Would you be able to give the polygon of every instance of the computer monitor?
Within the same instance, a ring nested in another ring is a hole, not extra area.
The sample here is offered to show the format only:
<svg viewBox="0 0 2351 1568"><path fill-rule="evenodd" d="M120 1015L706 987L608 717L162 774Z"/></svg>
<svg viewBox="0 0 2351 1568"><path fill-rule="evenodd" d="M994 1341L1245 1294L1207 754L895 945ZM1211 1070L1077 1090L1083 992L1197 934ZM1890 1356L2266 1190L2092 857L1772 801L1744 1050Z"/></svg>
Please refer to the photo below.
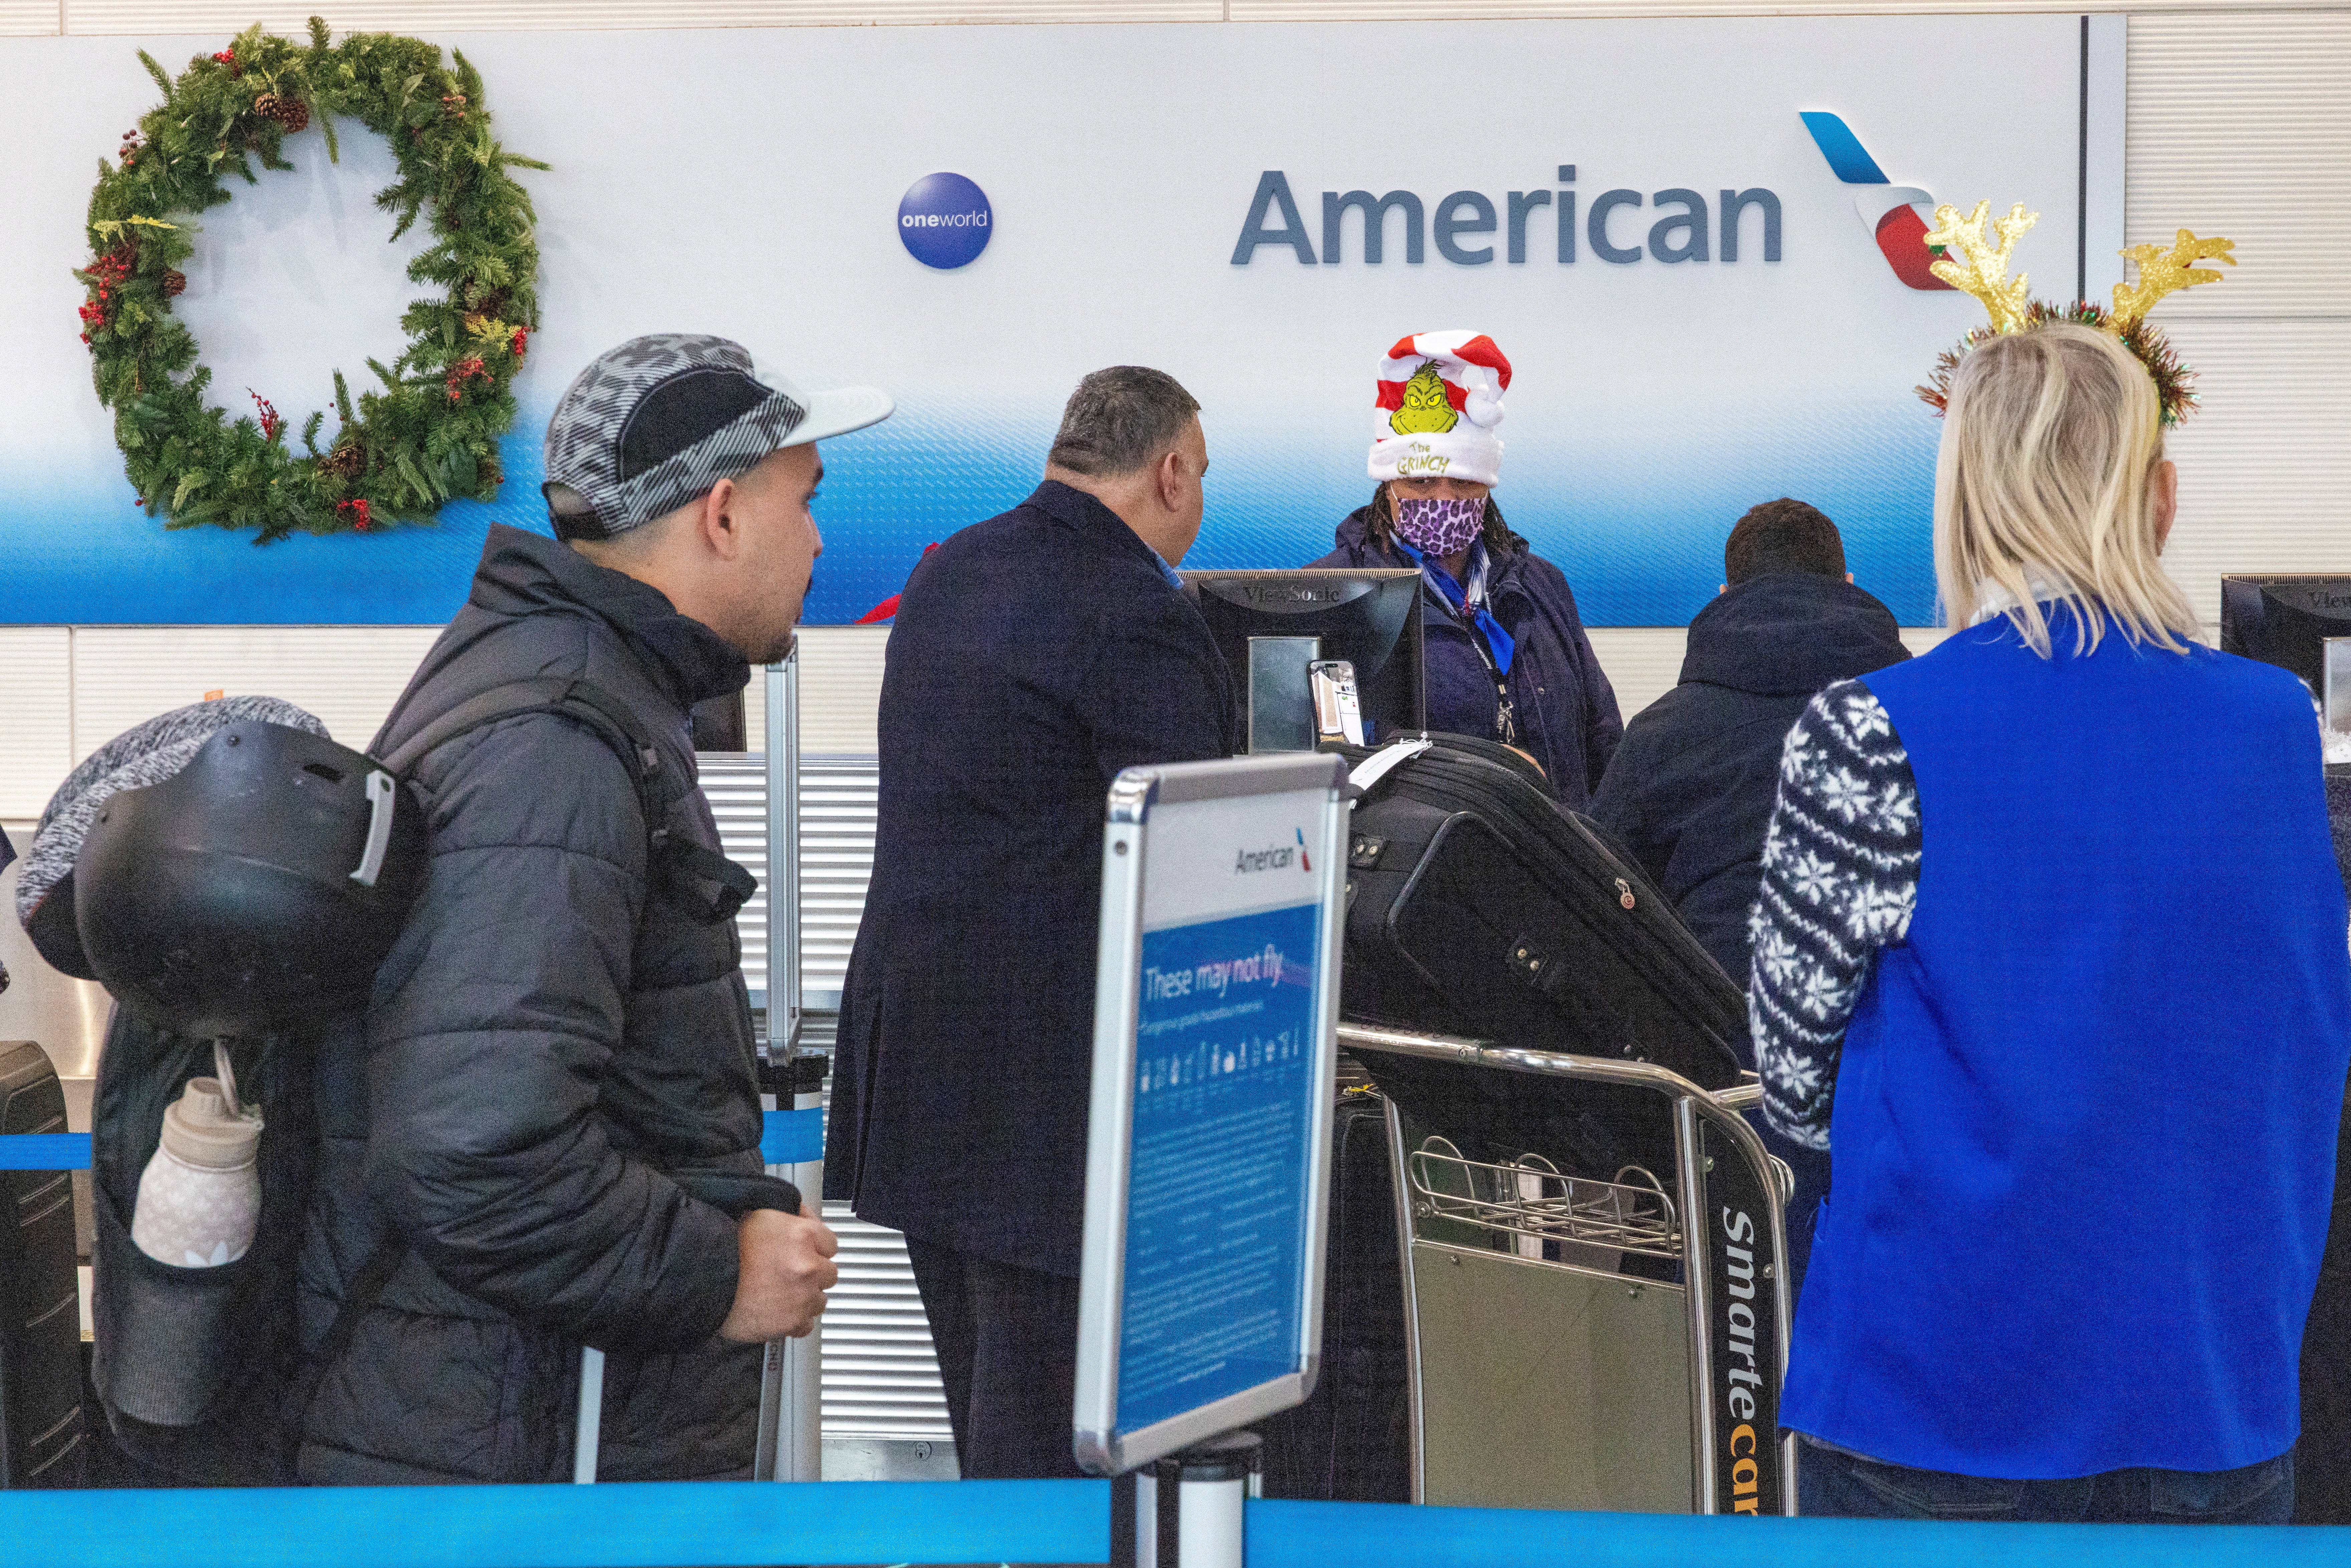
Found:
<svg viewBox="0 0 2351 1568"><path fill-rule="evenodd" d="M1402 569L1333 569L1184 571L1185 591L1195 599L1240 692L1247 693L1250 678L1249 641L1253 638L1319 638L1321 658L1346 660L1353 666L1368 743L1426 727L1419 571Z"/></svg>
<svg viewBox="0 0 2351 1568"><path fill-rule="evenodd" d="M2223 651L2283 666L2301 676L2315 695L2324 692L2325 642L2329 638L2351 636L2351 575L2290 574L2222 577L2220 644Z"/></svg>

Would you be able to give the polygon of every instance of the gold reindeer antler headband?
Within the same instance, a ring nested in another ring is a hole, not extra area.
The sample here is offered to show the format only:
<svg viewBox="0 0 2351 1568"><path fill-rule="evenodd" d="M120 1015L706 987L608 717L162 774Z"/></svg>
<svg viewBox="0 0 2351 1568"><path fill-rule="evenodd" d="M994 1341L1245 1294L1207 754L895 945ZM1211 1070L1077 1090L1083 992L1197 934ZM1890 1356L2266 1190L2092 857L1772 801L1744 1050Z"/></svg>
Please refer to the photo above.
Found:
<svg viewBox="0 0 2351 1568"><path fill-rule="evenodd" d="M1951 378L1967 351L1994 338L2062 321L2088 326L2113 334L2142 362L2156 383L2163 425L2176 425L2197 406L2194 371L2185 367L2160 331L2145 321L2146 313L2162 298L2179 290L2220 280L2224 274L2193 264L2214 259L2234 267L2233 241L2221 237L2200 238L2183 227L2168 250L2146 243L2118 253L2137 267L2138 282L2115 285L2111 309L2085 301L2062 307L2029 298L2026 274L2008 272L2016 243L2038 219L2020 203L1992 225L1996 244L1984 235L1990 203L1980 201L1964 219L1951 204L1939 204L1926 242L1943 253L1930 267L1935 276L1985 305L1990 320L1939 357L1928 384L1916 390L1939 414L1947 405Z"/></svg>

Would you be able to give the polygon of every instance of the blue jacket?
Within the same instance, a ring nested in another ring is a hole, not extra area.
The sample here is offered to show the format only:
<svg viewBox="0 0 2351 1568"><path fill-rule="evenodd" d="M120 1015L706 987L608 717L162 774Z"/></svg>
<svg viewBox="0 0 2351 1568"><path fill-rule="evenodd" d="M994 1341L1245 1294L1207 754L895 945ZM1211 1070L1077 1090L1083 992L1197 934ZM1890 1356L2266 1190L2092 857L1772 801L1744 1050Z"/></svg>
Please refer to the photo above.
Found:
<svg viewBox="0 0 2351 1568"><path fill-rule="evenodd" d="M1838 1446L1901 1465L1986 1477L2056 1479L2137 1466L2209 1472L2269 1460L2297 1437L2297 1358L2327 1227L2351 1021L2345 892L2332 855L2315 724L2307 693L2289 673L2201 648L2184 655L2137 647L2113 632L2084 657L2061 611L2052 659L2034 656L2002 619L1952 636L1928 655L1863 677L1891 719L1917 780L1923 847L1914 915L1905 942L1880 952L1844 1038L1831 1124L1835 1189L1822 1211L1794 1332L1782 1421Z"/></svg>
<svg viewBox="0 0 2351 1568"><path fill-rule="evenodd" d="M908 580L888 645L879 717L880 798L874 868L845 985L828 1134L827 1196L852 1200L859 1218L998 1262L1069 1276L1079 1271L1105 795L1126 766L1229 756L1240 742L1230 681L1206 624L1147 545L1092 496L1049 480L1014 510L959 531L922 559Z"/></svg>
<svg viewBox="0 0 2351 1568"><path fill-rule="evenodd" d="M1488 605L1516 643L1516 656L1506 681L1518 718L1519 746L1541 763L1561 804L1583 810L1608 765L1623 728L1613 689L1595 658L1563 573L1512 535L1512 548L1490 555L1488 582ZM1492 681L1465 624L1432 586L1423 585L1426 720L1429 728L1495 739L1498 707ZM1368 507L1357 509L1338 526L1335 551L1310 564L1316 567L1408 568L1411 562L1369 539Z"/></svg>

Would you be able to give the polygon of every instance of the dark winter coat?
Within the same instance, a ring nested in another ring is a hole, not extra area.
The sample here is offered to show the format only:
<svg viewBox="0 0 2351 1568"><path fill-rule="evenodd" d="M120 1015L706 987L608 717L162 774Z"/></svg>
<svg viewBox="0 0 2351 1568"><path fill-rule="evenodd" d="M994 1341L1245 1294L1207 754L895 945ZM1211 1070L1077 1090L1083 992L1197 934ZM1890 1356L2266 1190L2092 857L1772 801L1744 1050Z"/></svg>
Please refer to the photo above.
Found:
<svg viewBox="0 0 2351 1568"><path fill-rule="evenodd" d="M1811 573L1775 573L1750 580L1715 598L1691 622L1680 683L1631 720L1590 810L1631 851L1711 954L1743 986L1749 967L1748 916L1759 887L1762 845L1775 796L1783 740L1812 695L1830 684L1908 659L1893 614L1871 594L1840 580Z"/></svg>
<svg viewBox="0 0 2351 1568"><path fill-rule="evenodd" d="M1491 612L1516 643L1516 653L1506 683L1517 715L1518 746L1541 764L1557 800L1571 809L1583 810L1611 760L1623 727L1614 694L1593 651L1563 573L1513 534L1510 547L1489 552L1486 597ZM1496 739L1499 706L1491 676L1472 639L1476 634L1426 580L1422 593L1427 728ZM1311 563L1312 567L1408 568L1413 563L1369 537L1369 507L1355 510L1338 527L1335 551Z"/></svg>
<svg viewBox="0 0 2351 1568"><path fill-rule="evenodd" d="M760 1351L716 1340L737 1289L737 1218L761 1166L754 1040L733 923L704 924L647 883L648 833L632 779L611 746L566 717L542 714L507 720L444 745L412 774L430 800L430 873L404 933L379 972L363 1041L346 1038L319 1061L322 1165L300 1270L304 1343L318 1346L361 1265L388 1236L408 1250L344 1354L327 1369L308 1418L299 1471L310 1482L551 1481L569 1477L580 1345L608 1352L599 1473L609 1480L744 1476L751 1464ZM546 538L494 527L465 606L424 660L371 750L381 756L474 694L528 676L583 676L628 706L659 747L662 766L693 777L687 711L695 701L741 688L748 675L743 656L652 589ZM719 839L698 789L672 810L671 830L715 849Z"/></svg>
<svg viewBox="0 0 2351 1568"><path fill-rule="evenodd" d="M1123 767L1229 756L1240 741L1231 682L1205 622L1140 537L1093 497L1050 480L1014 510L961 530L926 556L909 578L888 645L879 715L880 795L874 868L845 986L828 1136L827 1194L853 1201L859 1218L990 1260L1065 1276L1080 1270L1105 793Z"/></svg>

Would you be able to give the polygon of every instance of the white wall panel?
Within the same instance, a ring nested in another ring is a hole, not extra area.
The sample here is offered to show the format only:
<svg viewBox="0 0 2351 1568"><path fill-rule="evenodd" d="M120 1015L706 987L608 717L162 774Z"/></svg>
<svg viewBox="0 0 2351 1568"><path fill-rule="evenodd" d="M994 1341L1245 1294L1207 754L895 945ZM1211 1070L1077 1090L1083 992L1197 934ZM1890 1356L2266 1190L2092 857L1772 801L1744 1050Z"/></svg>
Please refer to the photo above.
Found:
<svg viewBox="0 0 2351 1568"><path fill-rule="evenodd" d="M2351 570L2351 315L2330 319L2177 322L2169 333L2185 359L2198 368L2204 407L2168 438L2168 447L2180 468L2180 512L2165 561L2206 622L2218 621L2219 577L2229 572Z"/></svg>
<svg viewBox="0 0 2351 1568"><path fill-rule="evenodd" d="M1231 0L1233 20L1381 20L1514 18L1578 16L1708 16L1873 14L1894 15L2040 13L2067 11L2147 13L2184 10L2294 9L2296 0L2102 0L2076 5L2059 5L2042 0Z"/></svg>
<svg viewBox="0 0 2351 1568"><path fill-rule="evenodd" d="M47 36L60 33L63 23L63 5L60 0L0 0L0 36Z"/></svg>
<svg viewBox="0 0 2351 1568"><path fill-rule="evenodd" d="M329 19L335 28L433 34L486 31L748 27L823 25L1082 22L1217 21L1221 16L1221 0L360 0L335 10ZM246 5L233 0L64 0L68 32L91 35L233 34L258 20L270 31L301 37L315 5ZM57 30L55 0L45 30Z"/></svg>
<svg viewBox="0 0 2351 1568"><path fill-rule="evenodd" d="M384 29L418 33L897 24L1455 18L1567 16L1808 15L2049 11L2050 0L360 0L329 17L337 29ZM232 0L0 0L0 34L231 34L257 20L272 30L299 36L310 6L240 6ZM2096 0L2078 9L2135 13L2290 13L2329 9L2324 0Z"/></svg>
<svg viewBox="0 0 2351 1568"><path fill-rule="evenodd" d="M1681 627L1591 627L1586 629L1595 652L1615 694L1621 715L1628 720L1677 683L1687 642L1687 630Z"/></svg>
<svg viewBox="0 0 2351 1568"><path fill-rule="evenodd" d="M888 629L884 627L806 627L799 632L801 675L801 748L804 754L829 756L868 756L877 751L876 723Z"/></svg>
<svg viewBox="0 0 2351 1568"><path fill-rule="evenodd" d="M0 819L37 818L72 761L71 632L63 626L0 626Z"/></svg>
<svg viewBox="0 0 2351 1568"><path fill-rule="evenodd" d="M1940 643L1949 633L1947 629L1938 627L1923 628L1902 628L1900 633L1902 641L1914 655L1925 653Z"/></svg>
<svg viewBox="0 0 2351 1568"><path fill-rule="evenodd" d="M76 760L120 732L154 715L202 699L214 689L231 695L262 694L292 701L321 718L338 742L357 748L366 745L442 628L435 626L210 626L153 627L78 627L74 633L74 718L71 755Z"/></svg>
<svg viewBox="0 0 2351 1568"><path fill-rule="evenodd" d="M2273 15L2205 14L2137 17L2129 31L2126 221L2131 243L2168 243L2179 227L2233 238L2238 263L2220 283L2180 294L2158 308L2158 323L2281 312L2351 316L2342 285L2343 256L2351 249L2351 9Z"/></svg>

